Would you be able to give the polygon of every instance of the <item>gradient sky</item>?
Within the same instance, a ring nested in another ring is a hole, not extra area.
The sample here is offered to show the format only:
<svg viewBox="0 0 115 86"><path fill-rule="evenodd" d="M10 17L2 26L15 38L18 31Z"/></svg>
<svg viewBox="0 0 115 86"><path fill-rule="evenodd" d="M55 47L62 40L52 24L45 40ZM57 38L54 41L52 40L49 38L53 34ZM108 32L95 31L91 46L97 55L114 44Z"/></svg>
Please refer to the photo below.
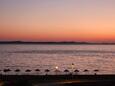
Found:
<svg viewBox="0 0 115 86"><path fill-rule="evenodd" d="M99 42L115 42L115 0L0 0L0 40L13 40L32 41L80 41Z"/></svg>

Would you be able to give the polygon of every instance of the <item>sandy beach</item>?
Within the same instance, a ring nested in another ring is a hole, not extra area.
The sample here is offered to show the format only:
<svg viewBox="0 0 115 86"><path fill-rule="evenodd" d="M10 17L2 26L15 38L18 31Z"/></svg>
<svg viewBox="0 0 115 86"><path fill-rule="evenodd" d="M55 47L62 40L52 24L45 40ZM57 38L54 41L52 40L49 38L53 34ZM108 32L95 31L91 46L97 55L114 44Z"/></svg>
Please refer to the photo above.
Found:
<svg viewBox="0 0 115 86"><path fill-rule="evenodd" d="M1 75L0 78L1 82L0 86L114 86L115 84L115 75L47 75L43 76L27 75Z"/></svg>

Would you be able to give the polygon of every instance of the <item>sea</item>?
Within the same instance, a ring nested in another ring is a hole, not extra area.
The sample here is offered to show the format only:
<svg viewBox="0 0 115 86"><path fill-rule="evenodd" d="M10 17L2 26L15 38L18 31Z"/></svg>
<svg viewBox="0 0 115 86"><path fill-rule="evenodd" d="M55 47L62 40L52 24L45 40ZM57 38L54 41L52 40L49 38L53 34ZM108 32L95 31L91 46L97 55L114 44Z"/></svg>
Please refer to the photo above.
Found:
<svg viewBox="0 0 115 86"><path fill-rule="evenodd" d="M65 74L65 70L67 70L72 73L75 74L75 70L79 70L77 74L95 74L95 72L98 74L115 74L115 45L75 45L67 45L61 44L63 45L49 44L51 45L46 44L42 45L38 44L1 44L0 47L0 74L5 74L14 75L16 74L21 75L25 74L28 75L45 75L47 71L46 72L47 68L49 70L48 74L50 75L57 74L56 72L55 74L55 70L59 70L59 74ZM6 70L9 69L10 71L3 72ZM21 71L16 72L17 69ZM38 69L41 71L36 71L36 69ZM29 70L31 71L26 71ZM88 71L85 71L86 70ZM96 70L98 71L95 71ZM41 73L38 73L39 72Z"/></svg>

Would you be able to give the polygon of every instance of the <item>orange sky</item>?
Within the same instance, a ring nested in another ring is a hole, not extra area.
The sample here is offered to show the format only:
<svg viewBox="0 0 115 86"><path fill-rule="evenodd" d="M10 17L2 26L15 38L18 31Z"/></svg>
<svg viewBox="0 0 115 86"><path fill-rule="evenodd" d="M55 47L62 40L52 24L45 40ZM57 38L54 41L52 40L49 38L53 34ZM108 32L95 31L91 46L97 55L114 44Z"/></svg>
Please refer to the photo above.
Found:
<svg viewBox="0 0 115 86"><path fill-rule="evenodd" d="M115 0L42 0L4 0L6 1L2 0L0 2L0 40L14 40L33 41L81 41L100 42L115 42Z"/></svg>

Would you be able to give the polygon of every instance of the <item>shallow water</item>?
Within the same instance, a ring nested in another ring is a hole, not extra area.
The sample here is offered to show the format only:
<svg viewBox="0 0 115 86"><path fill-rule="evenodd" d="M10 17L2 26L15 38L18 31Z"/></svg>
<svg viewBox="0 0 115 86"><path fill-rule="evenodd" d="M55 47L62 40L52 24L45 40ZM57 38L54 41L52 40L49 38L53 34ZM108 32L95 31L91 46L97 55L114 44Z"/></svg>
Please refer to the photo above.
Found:
<svg viewBox="0 0 115 86"><path fill-rule="evenodd" d="M115 45L21 45L16 44L14 45L9 45L3 44L5 45L0 45L0 68L1 70L10 68L13 71L8 72L7 74L34 74L38 74L35 70L37 68L41 70L39 74L41 74L45 74L44 70L47 69L51 70L50 71L49 74L55 74L54 71L55 71L55 67L58 66L58 67L61 72L59 73L63 74L65 69L67 69L72 72L76 69L80 70L79 74L94 74L94 71L92 70L99 69L98 74L115 74ZM19 69L22 71L19 73L15 73L14 69ZM29 73L26 73L25 71L26 69L30 69L33 70ZM89 71L87 73L82 71L85 69L88 69ZM7 73L2 72L4 71L0 71L2 74L6 74ZM71 64L73 63L74 65Z"/></svg>

